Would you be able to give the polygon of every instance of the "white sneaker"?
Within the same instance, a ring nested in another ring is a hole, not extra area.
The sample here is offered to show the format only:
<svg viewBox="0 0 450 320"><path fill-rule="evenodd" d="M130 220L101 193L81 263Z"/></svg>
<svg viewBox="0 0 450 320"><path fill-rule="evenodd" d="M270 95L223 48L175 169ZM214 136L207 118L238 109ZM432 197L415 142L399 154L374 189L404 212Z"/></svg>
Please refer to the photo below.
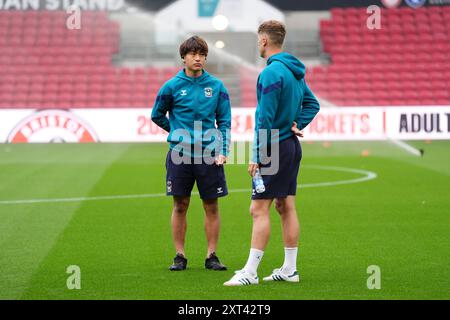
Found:
<svg viewBox="0 0 450 320"><path fill-rule="evenodd" d="M242 286L254 284L258 284L259 283L257 275L253 275L249 273L244 270L237 270L239 271L235 271L235 275L228 281L224 283L224 286Z"/></svg>
<svg viewBox="0 0 450 320"><path fill-rule="evenodd" d="M280 281L295 282L299 282L300 279L297 271L295 271L291 274L290 275L283 273L282 268L278 269L274 269L271 275L262 279L265 281Z"/></svg>

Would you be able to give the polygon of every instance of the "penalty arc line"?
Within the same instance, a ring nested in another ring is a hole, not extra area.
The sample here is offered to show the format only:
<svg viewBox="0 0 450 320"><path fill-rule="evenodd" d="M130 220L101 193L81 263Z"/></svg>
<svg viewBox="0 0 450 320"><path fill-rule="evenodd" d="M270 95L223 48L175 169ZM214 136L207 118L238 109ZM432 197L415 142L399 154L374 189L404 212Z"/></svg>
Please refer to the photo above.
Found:
<svg viewBox="0 0 450 320"><path fill-rule="evenodd" d="M158 193L154 194L145 194L123 195L100 196L90 197L57 198L49 199L34 199L12 200L0 200L0 205L23 204L52 203L75 202L91 201L112 200L131 199L148 198L165 197L166 193ZM363 177L347 180L342 180L325 182L301 184L297 187L298 189L319 187L324 187L359 183L371 180L377 178L377 174L370 171L350 168L314 165L304 165L303 167L321 170L348 172L364 175ZM241 189L232 189L227 192L232 193L240 193L247 192L251 193L251 189L247 188ZM198 192L192 192L192 195L198 195Z"/></svg>

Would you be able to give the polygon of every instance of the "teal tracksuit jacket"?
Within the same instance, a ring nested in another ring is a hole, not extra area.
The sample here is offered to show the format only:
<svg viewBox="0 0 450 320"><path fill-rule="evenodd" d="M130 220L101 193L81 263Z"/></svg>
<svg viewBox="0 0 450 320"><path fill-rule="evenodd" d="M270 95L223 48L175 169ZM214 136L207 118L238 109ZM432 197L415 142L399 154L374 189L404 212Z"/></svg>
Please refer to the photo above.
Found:
<svg viewBox="0 0 450 320"><path fill-rule="evenodd" d="M270 144L271 138L280 142L292 136L291 128L295 120L299 129L303 129L314 119L315 115L319 112L320 106L318 101L307 85L304 78L306 70L304 64L296 58L288 53L283 52L273 55L268 59L266 68L262 71L258 78L257 85L257 106L255 116L255 135L252 160L257 163L260 163L259 151L263 148ZM267 142L260 139L258 134L259 130L264 130L267 135ZM271 129L277 129L278 133L273 136L269 133Z"/></svg>
<svg viewBox="0 0 450 320"><path fill-rule="evenodd" d="M189 142L191 147L184 150L185 154L200 158L201 154L195 151L194 144L202 145L202 153L206 147L210 148L220 146L219 153L227 156L229 152L231 123L231 111L229 95L225 87L221 81L214 77L204 70L202 76L195 78L186 76L184 69L179 71L177 75L165 83L159 91L153 108L151 117L152 121L169 133L167 140L170 144L170 149L174 149L182 139L176 131L178 129L182 129L189 133ZM206 136L205 135L209 129L218 129L222 135L220 140ZM198 126L201 120L201 130ZM197 127L193 126L196 121Z"/></svg>

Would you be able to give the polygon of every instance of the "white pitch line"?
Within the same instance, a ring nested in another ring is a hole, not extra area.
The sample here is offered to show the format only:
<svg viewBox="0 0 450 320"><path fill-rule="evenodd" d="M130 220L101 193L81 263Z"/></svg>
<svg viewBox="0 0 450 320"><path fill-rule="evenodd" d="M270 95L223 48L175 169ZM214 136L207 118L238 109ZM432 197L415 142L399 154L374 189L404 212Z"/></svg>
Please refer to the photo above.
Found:
<svg viewBox="0 0 450 320"><path fill-rule="evenodd" d="M124 195L99 196L95 197L85 197L65 198L43 199L8 200L0 201L0 205L19 204L53 203L68 202L96 201L105 200L131 199L146 198L165 197L166 193L158 193L154 194L146 194ZM377 174L373 172L364 170L350 168L326 166L310 165L304 165L303 167L322 170L347 172L365 175L363 177L347 180L343 180L317 183L301 184L297 187L298 189L318 187L324 187L349 184L359 183L371 180L376 178ZM246 188L241 189L232 189L227 191L230 193L241 193L246 192L250 193L252 189ZM192 195L198 195L198 192L192 192Z"/></svg>
<svg viewBox="0 0 450 320"><path fill-rule="evenodd" d="M421 156L422 155L420 151L419 150L404 142L399 140L390 139L390 141L399 147L412 154L417 156Z"/></svg>
<svg viewBox="0 0 450 320"><path fill-rule="evenodd" d="M147 194L125 195L99 196L95 197L85 197L65 198L43 199L39 199L17 200L12 200L0 201L0 204L23 204L38 203L61 202L74 202L89 201L106 200L127 199L144 198L161 197L166 195L164 192L159 194Z"/></svg>

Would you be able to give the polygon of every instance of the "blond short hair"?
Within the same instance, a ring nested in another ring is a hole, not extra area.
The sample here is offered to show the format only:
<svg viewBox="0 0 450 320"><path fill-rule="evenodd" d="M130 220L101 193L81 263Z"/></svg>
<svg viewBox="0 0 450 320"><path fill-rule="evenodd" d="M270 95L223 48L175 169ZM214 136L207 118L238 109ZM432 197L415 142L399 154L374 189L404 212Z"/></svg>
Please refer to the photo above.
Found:
<svg viewBox="0 0 450 320"><path fill-rule="evenodd" d="M258 30L258 34L264 34L264 33L268 35L273 45L280 47L282 46L285 38L286 33L286 29L284 24L282 22L275 20L264 21L259 27Z"/></svg>

